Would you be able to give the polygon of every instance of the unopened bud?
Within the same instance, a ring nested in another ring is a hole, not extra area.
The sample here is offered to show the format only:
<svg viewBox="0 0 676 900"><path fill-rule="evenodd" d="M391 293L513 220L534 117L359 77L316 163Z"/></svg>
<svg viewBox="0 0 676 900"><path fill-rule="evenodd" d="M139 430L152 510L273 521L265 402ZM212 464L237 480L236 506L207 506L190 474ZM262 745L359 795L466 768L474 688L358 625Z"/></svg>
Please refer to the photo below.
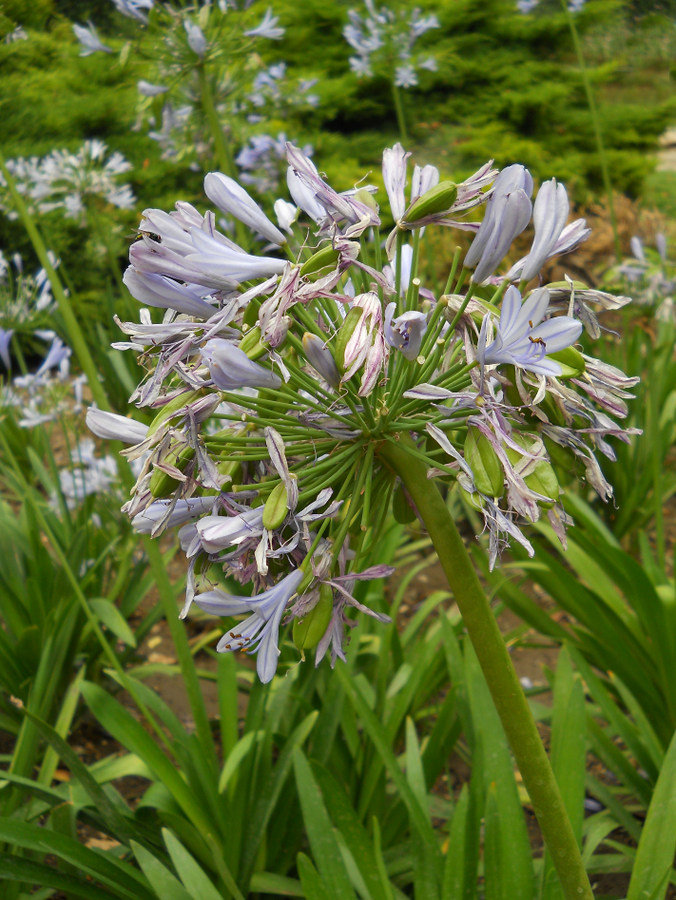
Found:
<svg viewBox="0 0 676 900"><path fill-rule="evenodd" d="M255 360L266 353L268 348L265 344L261 342L261 328L257 325L247 331L238 344L239 349L243 351L249 359Z"/></svg>
<svg viewBox="0 0 676 900"><path fill-rule="evenodd" d="M562 370L558 378L566 378L577 377L585 371L585 360L581 353L573 347L569 346L559 351L548 354L548 358L558 362Z"/></svg>
<svg viewBox="0 0 676 900"><path fill-rule="evenodd" d="M537 464L533 473L527 476L524 480L528 487L535 492L551 499L552 504L543 503L542 505L546 507L552 505L558 499L560 492L560 486L555 472L550 462L546 460L541 460Z"/></svg>
<svg viewBox="0 0 676 900"><path fill-rule="evenodd" d="M330 245L326 245L311 256L301 267L300 272L301 276L314 280L319 277L323 270L330 268L334 268L339 258L339 251Z"/></svg>
<svg viewBox="0 0 676 900"><path fill-rule="evenodd" d="M293 638L295 646L301 651L314 648L319 642L325 633L330 621L333 607L333 590L328 584L321 584L319 591L319 599L317 603L307 615L300 619L295 619L293 627Z"/></svg>
<svg viewBox="0 0 676 900"><path fill-rule="evenodd" d="M338 331L336 339L334 356L336 364L340 372L345 372L345 351L348 343L363 314L363 308L355 306L350 309L340 327Z"/></svg>
<svg viewBox="0 0 676 900"><path fill-rule="evenodd" d="M490 441L475 427L469 426L464 446L464 457L472 471L475 485L478 491L488 496L496 498L502 496L504 489L504 475L501 463Z"/></svg>
<svg viewBox="0 0 676 900"><path fill-rule="evenodd" d="M150 477L149 488L152 496L156 498L162 498L167 496L179 486L179 480L159 467L155 467ZM170 449L164 457L162 462L182 473L194 456L196 450L190 446L183 446L180 450Z"/></svg>
<svg viewBox="0 0 676 900"><path fill-rule="evenodd" d="M330 350L321 338L313 334L306 332L303 336L302 341L304 350L308 363L323 377L325 381L335 389L339 387L341 374L337 367L332 354Z"/></svg>
<svg viewBox="0 0 676 900"><path fill-rule="evenodd" d="M449 180L444 180L431 188L418 198L405 215L405 222L409 224L433 215L448 211L456 200L457 194L457 185Z"/></svg>
<svg viewBox="0 0 676 900"><path fill-rule="evenodd" d="M288 491L285 483L281 481L273 488L266 501L264 507L262 521L263 527L271 531L280 527L286 518L289 511L288 502Z"/></svg>
<svg viewBox="0 0 676 900"><path fill-rule="evenodd" d="M175 397L161 408L148 428L147 437L156 432L160 425L169 419L180 410L190 403L193 402L205 394L204 390L200 389L185 392Z"/></svg>

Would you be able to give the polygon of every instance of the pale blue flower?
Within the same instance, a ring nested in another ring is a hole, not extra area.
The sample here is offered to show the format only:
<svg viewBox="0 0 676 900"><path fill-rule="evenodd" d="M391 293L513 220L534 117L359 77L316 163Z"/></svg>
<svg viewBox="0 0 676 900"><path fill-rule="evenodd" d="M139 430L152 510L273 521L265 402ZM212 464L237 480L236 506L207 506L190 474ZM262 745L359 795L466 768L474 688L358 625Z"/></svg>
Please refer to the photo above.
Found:
<svg viewBox="0 0 676 900"><path fill-rule="evenodd" d="M530 219L532 208L530 197L533 189L533 178L525 167L516 164L503 169L498 176L486 206L486 213L463 263L468 268L476 268L472 278L474 283L481 283L493 273L506 254L513 241L526 227Z"/></svg>
<svg viewBox="0 0 676 900"><path fill-rule="evenodd" d="M262 210L242 187L230 177L217 172L213 172L206 175L204 182L204 189L207 196L222 212L229 213L270 242L279 246L286 242L284 235L273 225Z"/></svg>
<svg viewBox="0 0 676 900"><path fill-rule="evenodd" d="M523 304L518 288L512 286L507 289L503 301L496 339L486 347L487 331L490 316L484 317L477 352L477 356L482 366L493 364L510 364L539 374L556 376L561 374L561 366L555 361L548 358L546 354L560 351L572 345L578 338L582 330L582 324L570 316L558 316L542 321L549 307L549 292L544 288L532 292Z"/></svg>
<svg viewBox="0 0 676 900"><path fill-rule="evenodd" d="M184 22L184 26L187 36L188 44L190 48L195 54L201 58L205 55L208 45L204 34L198 25L187 19Z"/></svg>
<svg viewBox="0 0 676 900"><path fill-rule="evenodd" d="M418 356L423 337L427 327L427 317L423 312L415 311L408 311L393 319L397 304L393 302L386 307L384 334L389 345L400 350L406 359L413 360Z"/></svg>
<svg viewBox="0 0 676 900"><path fill-rule="evenodd" d="M9 346L15 329L4 329L0 328L0 357L6 370L11 370L11 362L9 352Z"/></svg>
<svg viewBox="0 0 676 900"><path fill-rule="evenodd" d="M195 602L207 613L222 616L235 616L250 612L250 616L240 624L235 626L222 637L217 646L217 652L241 650L257 654L257 672L261 682L268 683L276 672L279 654L279 627L289 600L293 597L305 575L301 569L296 569L267 591L252 597L241 597L218 590L204 593L195 597Z"/></svg>
<svg viewBox="0 0 676 900"><path fill-rule="evenodd" d="M277 388L281 387L281 379L274 373L251 360L243 351L227 340L220 338L215 338L206 342L200 352L202 357L209 366L211 377L217 388L227 391L236 390L243 387Z"/></svg>
<svg viewBox="0 0 676 900"><path fill-rule="evenodd" d="M112 0L118 11L127 17L134 18L143 23L147 23L147 16L143 10L149 10L153 8L154 0Z"/></svg>
<svg viewBox="0 0 676 900"><path fill-rule="evenodd" d="M102 43L93 24L90 22L86 27L73 23L72 28L75 35L82 47L79 55L84 57L97 52L113 53L112 49Z"/></svg>
<svg viewBox="0 0 676 900"><path fill-rule="evenodd" d="M280 17L272 15L272 10L269 6L262 21L257 27L244 32L245 35L251 37L260 37L272 40L279 40L284 36L285 28L276 26Z"/></svg>

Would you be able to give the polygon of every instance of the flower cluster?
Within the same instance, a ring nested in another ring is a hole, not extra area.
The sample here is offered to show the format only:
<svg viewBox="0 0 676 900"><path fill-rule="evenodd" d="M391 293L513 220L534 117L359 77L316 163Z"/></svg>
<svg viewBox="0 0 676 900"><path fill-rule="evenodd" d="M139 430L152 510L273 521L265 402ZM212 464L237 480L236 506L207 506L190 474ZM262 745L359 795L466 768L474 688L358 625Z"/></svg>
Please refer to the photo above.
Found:
<svg viewBox="0 0 676 900"><path fill-rule="evenodd" d="M370 186L337 193L300 149L287 145L289 201L276 201L276 226L238 183L219 173L207 174L204 192L222 215L234 217L268 244L264 255L249 254L216 228L216 216L180 201L172 212L146 209L123 281L142 306L140 322L119 322L128 339L114 346L137 354L148 372L131 399L153 415L150 425L93 410L88 417L92 431L128 441L127 457L146 459L126 510L137 529L155 535L175 526L189 562L184 616L193 602L211 614L246 619L229 626L217 649L258 652L258 675L267 682L278 667L280 624L293 620L296 646L342 658L349 607L371 614L353 595L356 581L384 576L391 570L377 563L379 535L392 510L403 521L416 513L391 464L392 447L425 464L431 479L458 489L484 517L492 566L509 538L533 552L524 529L545 513L563 541L566 522L553 457L581 473L606 500L612 493L595 455L614 456L608 438L630 439L616 420L623 417L633 379L574 347L584 329L598 329L595 307L608 305L607 295L569 282L541 286L539 272L548 258L569 251L589 234L582 219L569 224L566 190L553 179L542 184L533 202L533 179L521 165L496 171L490 162L460 184L442 178L435 166L409 167L409 154L398 144L383 153L384 221L395 221L389 235L381 234L381 210ZM468 230L474 239L462 263L459 249L439 283L423 239L433 225ZM534 234L529 255L498 276L511 243L533 221ZM468 214L484 209L480 224ZM233 594L236 581L247 588Z"/></svg>
<svg viewBox="0 0 676 900"><path fill-rule="evenodd" d="M636 304L653 307L657 318L666 321L674 321L674 297L676 293L676 264L669 257L666 235L658 233L655 240L655 248L646 248L638 235L632 238L630 244L632 258L624 261L609 273L607 279L611 285L616 281L630 286Z"/></svg>
<svg viewBox="0 0 676 900"><path fill-rule="evenodd" d="M437 71L437 62L433 55L416 53L413 48L416 41L428 31L440 27L436 15L422 16L419 9L415 8L409 13L403 10L397 13L385 6L377 9L372 0L364 0L366 14L363 18L354 8L348 11L349 23L343 30L343 37L356 52L350 59L350 67L359 77L372 78L375 74L393 77L396 87L409 88L418 84L418 70Z"/></svg>
<svg viewBox="0 0 676 900"><path fill-rule="evenodd" d="M148 126L150 136L161 144L164 158L178 158L194 165L203 157L214 157L214 123L226 129L227 143L233 143L233 123L237 123L236 145L242 146L251 131L248 125L259 123L271 110L288 112L291 108L317 106L318 98L312 91L315 80L290 77L283 62L266 65L259 51L262 42L280 41L285 31L270 6L245 2L239 5L231 0L217 4L185 5L181 3L132 3L127 0L115 0L119 10L143 23L145 27L139 30L139 50L150 57L148 77L138 82L140 101L136 129ZM74 27L86 53L105 49L90 25L90 33L79 26Z"/></svg>
<svg viewBox="0 0 676 900"><path fill-rule="evenodd" d="M14 255L11 266L0 251L0 360L4 368L9 371L13 368L10 350L12 341L20 341L23 349L16 351L20 355L31 353L36 339L40 341L51 340L54 336L51 330L52 320L51 316L55 306L46 272L42 268L34 275L24 273L23 261L18 254ZM50 253L51 264L57 266L59 261Z"/></svg>
<svg viewBox="0 0 676 900"><path fill-rule="evenodd" d="M130 164L119 151L109 154L105 143L97 139L86 140L76 154L65 150L54 150L44 157L19 158L7 160L7 166L31 213L45 214L56 210L67 217L75 220L82 226L87 225L87 209L90 202L110 204L121 209L131 209L136 200L129 184L119 184L119 176L132 169ZM4 178L0 174L0 210L13 219L18 215L11 200Z"/></svg>

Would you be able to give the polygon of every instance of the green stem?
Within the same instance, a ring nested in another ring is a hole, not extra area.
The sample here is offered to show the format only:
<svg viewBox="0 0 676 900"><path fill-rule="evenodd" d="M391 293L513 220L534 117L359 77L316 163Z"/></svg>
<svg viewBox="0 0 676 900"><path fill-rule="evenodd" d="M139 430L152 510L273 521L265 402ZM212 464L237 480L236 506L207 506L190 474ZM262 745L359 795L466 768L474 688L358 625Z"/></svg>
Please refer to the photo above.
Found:
<svg viewBox="0 0 676 900"><path fill-rule="evenodd" d="M593 895L576 840L560 792L529 707L496 621L467 551L444 501L435 485L427 477L426 467L412 452L415 447L410 437L403 436L398 445L388 441L380 445L378 452L381 458L400 478L408 491L429 534L475 650L547 845L552 855L566 900L593 900Z"/></svg>
<svg viewBox="0 0 676 900"><path fill-rule="evenodd" d="M594 130L594 134L600 161L603 182L609 209L609 216L614 238L614 248L617 261L620 262L622 258L618 226L614 206L612 189L607 160L607 156L602 134L599 115L585 62L581 44L575 21L574 15L568 7L567 0L562 0L562 5L567 16L574 47L585 91L588 106L591 116Z"/></svg>
<svg viewBox="0 0 676 900"><path fill-rule="evenodd" d="M203 63L199 63L198 70L202 107L209 126L214 143L214 154L217 162L223 172L231 177L235 178L237 174L232 156L222 128L214 101L213 94L206 69Z"/></svg>
<svg viewBox="0 0 676 900"><path fill-rule="evenodd" d="M405 146L408 142L408 137L401 93L398 87L392 81L392 93L395 111L396 116L401 140Z"/></svg>

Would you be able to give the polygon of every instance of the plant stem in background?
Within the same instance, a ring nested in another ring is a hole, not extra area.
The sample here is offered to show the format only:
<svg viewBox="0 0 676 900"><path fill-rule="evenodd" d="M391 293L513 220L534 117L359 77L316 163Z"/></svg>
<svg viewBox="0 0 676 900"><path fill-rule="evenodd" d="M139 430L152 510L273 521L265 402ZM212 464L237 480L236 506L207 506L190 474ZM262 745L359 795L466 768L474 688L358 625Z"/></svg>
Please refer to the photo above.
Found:
<svg viewBox="0 0 676 900"><path fill-rule="evenodd" d="M395 111L399 130L400 138L403 144L408 144L408 137L403 102L401 92L393 80L392 85L392 93Z"/></svg>
<svg viewBox="0 0 676 900"><path fill-rule="evenodd" d="M545 839L552 856L566 900L593 900L593 895L573 830L549 761L540 738L531 712L492 611L455 524L437 488L427 477L427 467L409 451L415 449L410 437L397 442L385 441L378 450L381 457L401 479L428 531L471 640Z"/></svg>
<svg viewBox="0 0 676 900"><path fill-rule="evenodd" d="M224 133L213 98L213 94L207 71L203 63L199 63L198 68L202 107L208 123L214 143L214 156L216 162L223 173L235 178L237 174L233 158Z"/></svg>
<svg viewBox="0 0 676 900"><path fill-rule="evenodd" d="M569 9L567 0L562 0L563 7L567 17L589 108L594 129L594 134L599 156L604 187L607 197L609 216L613 233L615 254L618 263L622 260L622 254L612 192L612 186L608 169L607 156L603 139L599 115L585 62L573 12Z"/></svg>

